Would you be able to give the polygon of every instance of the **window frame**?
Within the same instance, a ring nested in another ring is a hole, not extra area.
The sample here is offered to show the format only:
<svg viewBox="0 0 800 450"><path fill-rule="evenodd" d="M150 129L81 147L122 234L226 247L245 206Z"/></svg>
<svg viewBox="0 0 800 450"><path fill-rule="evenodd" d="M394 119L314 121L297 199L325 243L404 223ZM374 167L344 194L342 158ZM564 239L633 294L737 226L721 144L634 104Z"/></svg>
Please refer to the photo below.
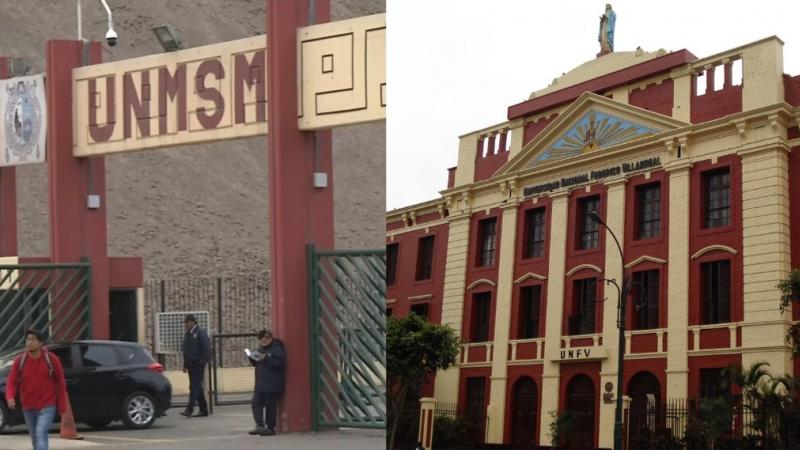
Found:
<svg viewBox="0 0 800 450"><path fill-rule="evenodd" d="M415 276L415 281L430 281L433 277L435 250L435 235L430 234L419 238L417 248L417 256Z"/></svg>
<svg viewBox="0 0 800 450"><path fill-rule="evenodd" d="M572 336L581 335L594 334L598 332L596 323L597 319L597 297L598 281L597 277L591 277L573 280L572 291L572 307L568 322L568 335ZM591 310L591 321L586 320ZM588 284L593 284L593 289L588 289ZM578 324L576 328L575 323Z"/></svg>
<svg viewBox="0 0 800 450"><path fill-rule="evenodd" d="M635 283L640 283L632 285L632 306L641 304L643 295L647 295L647 306L641 310L637 311L635 307L631 308L632 315L631 330L650 330L660 328L660 299L661 273L660 269L647 269L633 272L632 279ZM640 286L645 283L647 286ZM643 284L642 279L646 280ZM641 322L645 322L644 326Z"/></svg>
<svg viewBox="0 0 800 450"><path fill-rule="evenodd" d="M516 334L516 339L533 339L541 337L542 293L542 285L536 285L524 286L519 289L519 300L518 323ZM526 298L525 292L531 292L530 296ZM533 333L527 333L530 329Z"/></svg>
<svg viewBox="0 0 800 450"><path fill-rule="evenodd" d="M635 195L636 215L635 220L636 228L634 234L636 241L655 239L660 238L662 233L661 219L662 211L661 205L662 201L662 188L660 180L655 182L642 184L635 186ZM648 200L646 193L656 191ZM651 224L647 233L646 230L645 224ZM649 205L652 209L648 211ZM648 218L648 212L650 217Z"/></svg>
<svg viewBox="0 0 800 450"><path fill-rule="evenodd" d="M525 210L524 223L525 240L523 246L523 252L522 259L531 259L544 258L546 249L547 231L547 207L543 206Z"/></svg>
<svg viewBox="0 0 800 450"><path fill-rule="evenodd" d="M428 320L430 316L430 302L418 302L420 303L415 303L409 306L409 315L412 311L413 312L419 316L424 318ZM420 307L424 307L424 314L420 314L415 311L415 308L419 308Z"/></svg>
<svg viewBox="0 0 800 450"><path fill-rule="evenodd" d="M498 220L496 216L479 220L477 228L478 236L476 244L476 256L475 261L476 267L483 268L489 268L494 267L497 259L497 250ZM490 224L492 225L491 230L491 234L487 233ZM491 248L488 249L487 242L491 242ZM488 254L488 263L486 260Z"/></svg>
<svg viewBox="0 0 800 450"><path fill-rule="evenodd" d="M493 296L491 291L472 293L469 341L471 343L491 342L492 335L492 298ZM479 322L479 311L485 310L485 324ZM485 301L485 307L481 308L479 304Z"/></svg>
<svg viewBox="0 0 800 450"><path fill-rule="evenodd" d="M398 242L386 244L387 268L387 276L386 280L387 286L394 286L397 282L397 264L399 260L400 243ZM394 252L390 251L390 248L394 249Z"/></svg>
<svg viewBox="0 0 800 450"><path fill-rule="evenodd" d="M589 213L594 212L600 215L601 207L601 195L597 194L578 198L577 201L577 225L576 248L579 251L597 250L600 246L600 231L601 225L589 218ZM587 206L591 204L597 205L593 210Z"/></svg>
<svg viewBox="0 0 800 450"><path fill-rule="evenodd" d="M715 229L724 228L732 225L733 221L732 194L732 171L730 166L726 166L703 171L700 175L702 195L701 199L702 211L701 229ZM726 181L718 186L711 186L712 182L718 176L724 176ZM724 206L716 206L713 208L710 206L712 202L726 203Z"/></svg>
<svg viewBox="0 0 800 450"><path fill-rule="evenodd" d="M707 261L700 264L700 282L701 290L700 294L701 304L701 313L700 321L701 325L711 325L731 323L732 319L732 260L729 258L720 259ZM719 295L724 277L727 277L727 292L723 289L722 294L727 293L727 297ZM720 267L726 267L727 274L720 274ZM718 285L712 286L713 281L712 278L716 278ZM717 274L712 274L708 273L716 267ZM712 298L715 291L717 294L717 299ZM727 306L721 301L726 300Z"/></svg>

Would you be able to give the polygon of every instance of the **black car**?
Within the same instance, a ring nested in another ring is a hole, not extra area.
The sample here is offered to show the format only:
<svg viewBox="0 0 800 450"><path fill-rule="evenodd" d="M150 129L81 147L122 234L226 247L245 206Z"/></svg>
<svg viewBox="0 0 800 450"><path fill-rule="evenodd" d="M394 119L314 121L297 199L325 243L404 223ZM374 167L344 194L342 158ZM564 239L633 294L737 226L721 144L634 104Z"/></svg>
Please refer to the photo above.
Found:
<svg viewBox="0 0 800 450"><path fill-rule="evenodd" d="M95 428L102 428L116 420L121 420L128 428L141 429L150 427L158 417L163 416L171 404L171 384L163 374L163 366L156 362L144 346L134 343L111 341L77 341L47 345L48 350L59 357L64 367L66 383L75 420ZM13 361L22 351L0 356L0 432L6 427L25 423L19 408L10 411L5 402L6 385Z"/></svg>

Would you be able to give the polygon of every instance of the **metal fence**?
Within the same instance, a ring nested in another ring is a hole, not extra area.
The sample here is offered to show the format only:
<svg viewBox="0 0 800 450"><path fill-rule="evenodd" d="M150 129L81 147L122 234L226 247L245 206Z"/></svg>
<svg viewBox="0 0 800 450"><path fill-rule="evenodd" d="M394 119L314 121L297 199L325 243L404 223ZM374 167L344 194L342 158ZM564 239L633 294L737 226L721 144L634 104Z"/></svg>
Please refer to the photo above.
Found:
<svg viewBox="0 0 800 450"><path fill-rule="evenodd" d="M688 450L706 450L709 433L709 421L716 421L716 428L724 428L721 432L717 431L719 441L724 448L755 448L766 450L796 448L800 437L800 424L796 415L786 414L779 410L764 411L754 402L731 396L722 398L723 402L714 409L703 409L701 401L693 399L670 399L660 404L650 405L646 408L633 408L625 411L627 449L641 449L680 448ZM767 432L761 433L757 424Z"/></svg>
<svg viewBox="0 0 800 450"><path fill-rule="evenodd" d="M91 336L90 297L90 266L87 262L73 264L34 264L4 265L0 266L0 353L17 350L24 346L26 328L34 328L40 330L44 333L47 340L59 341L85 339Z"/></svg>
<svg viewBox="0 0 800 450"><path fill-rule="evenodd" d="M485 444L489 418L485 409L471 409L462 404L437 402L434 408L434 429L433 433L434 439L435 448L454 449L474 448L474 446Z"/></svg>
<svg viewBox="0 0 800 450"><path fill-rule="evenodd" d="M271 320L271 306L268 288L268 274L253 274L233 277L199 278L180 278L168 280L153 280L145 283L145 309L147 340L151 343L153 351L156 352L156 313L175 311L209 311L210 335L245 333L254 333L261 329L270 328ZM246 359L241 357L242 350L233 346L215 346L215 359L226 364L226 367L249 367ZM180 370L182 366L181 354L159 355L167 370Z"/></svg>

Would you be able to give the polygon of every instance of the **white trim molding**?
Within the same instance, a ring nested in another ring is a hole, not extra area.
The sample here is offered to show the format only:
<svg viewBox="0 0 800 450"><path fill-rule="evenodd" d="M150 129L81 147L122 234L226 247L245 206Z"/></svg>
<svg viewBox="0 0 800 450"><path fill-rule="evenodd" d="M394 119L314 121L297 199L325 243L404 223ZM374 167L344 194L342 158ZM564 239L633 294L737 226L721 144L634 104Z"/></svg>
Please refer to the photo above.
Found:
<svg viewBox="0 0 800 450"><path fill-rule="evenodd" d="M643 255L635 260L625 265L625 269L629 269L641 263L646 262L653 262L658 264L662 264L662 265L667 263L667 261L662 259L646 255Z"/></svg>
<svg viewBox="0 0 800 450"><path fill-rule="evenodd" d="M481 284L487 284L493 287L496 287L496 283L490 280L484 278L475 281L469 285L466 289L467 290L471 290L477 286Z"/></svg>
<svg viewBox="0 0 800 450"><path fill-rule="evenodd" d="M738 253L735 249L724 245L714 244L716 245L711 245L704 248L700 250L691 256L692 261L693 260L709 252L717 250L729 253L735 255Z"/></svg>
<svg viewBox="0 0 800 450"><path fill-rule="evenodd" d="M515 280L513 284L519 284L531 278L533 278L542 281L547 280L547 277L542 275L537 274L530 272L528 272L516 280Z"/></svg>
<svg viewBox="0 0 800 450"><path fill-rule="evenodd" d="M595 271L599 273L602 273L602 269L597 266L589 264L581 264L577 266L576 266L571 269L566 273L566 277L570 277L579 271L585 269L590 269Z"/></svg>

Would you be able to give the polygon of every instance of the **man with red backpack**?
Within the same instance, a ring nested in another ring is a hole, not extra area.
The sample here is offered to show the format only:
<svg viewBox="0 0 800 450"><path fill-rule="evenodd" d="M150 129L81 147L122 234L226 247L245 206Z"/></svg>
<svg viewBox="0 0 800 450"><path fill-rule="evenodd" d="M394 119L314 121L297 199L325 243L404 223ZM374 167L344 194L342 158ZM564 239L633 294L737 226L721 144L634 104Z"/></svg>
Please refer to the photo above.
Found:
<svg viewBox="0 0 800 450"><path fill-rule="evenodd" d="M66 384L61 363L58 357L43 348L44 336L39 331L30 329L26 333L26 351L14 360L7 384L6 398L9 408L13 409L17 408L16 397L19 391L24 418L31 436L34 450L49 450L48 434L57 411L63 416L66 410L67 400Z"/></svg>

